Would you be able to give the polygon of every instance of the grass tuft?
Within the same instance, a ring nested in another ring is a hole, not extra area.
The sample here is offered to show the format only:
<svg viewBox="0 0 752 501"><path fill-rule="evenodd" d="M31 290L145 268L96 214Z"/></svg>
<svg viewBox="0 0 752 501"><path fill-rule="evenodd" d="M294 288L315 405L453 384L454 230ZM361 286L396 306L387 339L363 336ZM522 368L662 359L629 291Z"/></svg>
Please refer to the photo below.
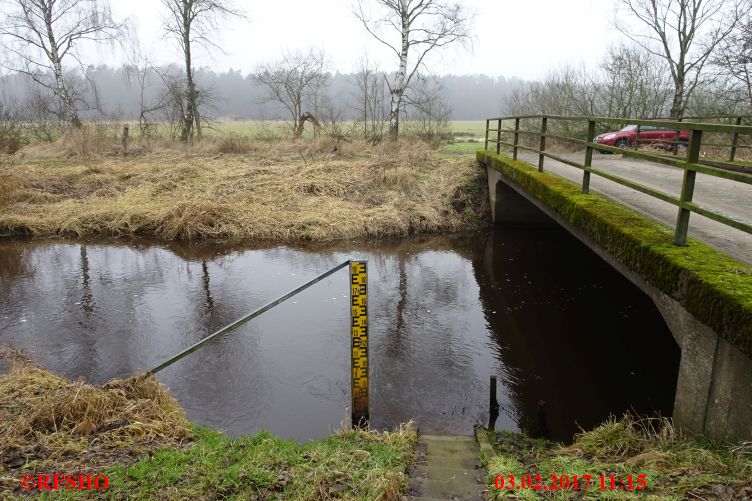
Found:
<svg viewBox="0 0 752 501"><path fill-rule="evenodd" d="M190 440L191 432L184 412L156 379L136 376L126 380L113 380L100 387L90 385L80 380L73 382L38 367L18 353L11 353L12 366L9 372L0 376L0 471L0 488L18 488L17 482L12 482L13 477L40 471L89 471L117 461L170 445L176 446Z"/></svg>
<svg viewBox="0 0 752 501"><path fill-rule="evenodd" d="M487 487L496 499L652 499L659 500L708 499L741 499L752 494L752 449L749 443L735 445L698 438L682 437L676 432L668 419L642 419L630 416L619 419L612 418L590 431L580 433L569 446L531 439L524 435L506 432L487 432L497 456L487 461ZM542 485L550 485L553 477L592 475L592 482L587 490L552 490L546 491L497 489L493 482L497 475L515 475L517 482L527 474L542 476ZM635 480L644 473L647 479L647 489L639 491L620 490L617 480L617 490L600 489L600 476L604 475L608 486L611 474L617 479L626 479L631 474Z"/></svg>

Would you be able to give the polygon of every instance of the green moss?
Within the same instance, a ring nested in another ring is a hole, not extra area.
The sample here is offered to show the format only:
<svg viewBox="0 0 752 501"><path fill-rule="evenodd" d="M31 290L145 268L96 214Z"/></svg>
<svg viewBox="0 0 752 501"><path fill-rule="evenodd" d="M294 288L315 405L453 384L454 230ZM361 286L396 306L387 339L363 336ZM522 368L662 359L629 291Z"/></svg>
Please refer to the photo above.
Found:
<svg viewBox="0 0 752 501"><path fill-rule="evenodd" d="M494 168L534 197L557 212L574 227L580 230L610 254L655 287L681 303L692 315L746 354L752 357L752 266L733 259L722 252L691 238L685 248L673 245L673 230L622 205L598 195L580 193L580 187L562 178L536 169L524 162L512 160L506 156L480 150L476 154L479 162L489 162Z"/></svg>

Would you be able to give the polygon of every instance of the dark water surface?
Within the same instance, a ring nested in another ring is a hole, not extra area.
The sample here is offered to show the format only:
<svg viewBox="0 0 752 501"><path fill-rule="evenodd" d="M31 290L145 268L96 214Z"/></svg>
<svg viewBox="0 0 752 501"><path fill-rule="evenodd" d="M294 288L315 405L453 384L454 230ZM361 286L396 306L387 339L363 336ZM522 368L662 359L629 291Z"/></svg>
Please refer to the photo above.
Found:
<svg viewBox="0 0 752 501"><path fill-rule="evenodd" d="M541 408L545 408L545 431L549 437L568 441L574 432L627 410L671 414L680 351L651 301L584 246L559 229L497 229L467 234L404 240L394 243L338 243L335 247L245 249L206 245L166 245L114 240L91 242L0 240L0 342L24 348L43 366L71 378L82 377L96 383L148 369L217 329L348 258L369 259L369 292L372 426L388 428L413 417L424 431L469 434L475 422L488 420L488 375L498 374L501 411L496 428L541 432ZM349 320L347 271L342 271L159 374L195 422L222 428L234 435L265 429L281 436L303 439L327 435L346 418L349 401Z"/></svg>

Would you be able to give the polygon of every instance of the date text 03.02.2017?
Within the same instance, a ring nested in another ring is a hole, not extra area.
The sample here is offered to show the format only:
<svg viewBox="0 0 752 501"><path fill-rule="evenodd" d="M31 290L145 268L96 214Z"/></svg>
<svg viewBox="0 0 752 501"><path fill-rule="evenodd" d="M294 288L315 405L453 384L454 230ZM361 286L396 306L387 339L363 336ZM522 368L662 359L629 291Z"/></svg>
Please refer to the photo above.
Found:
<svg viewBox="0 0 752 501"><path fill-rule="evenodd" d="M570 475L564 474L560 475L550 474L547 479L537 474L527 474L520 476L499 474L495 476L494 483L497 490L506 490L529 489L545 491L567 490L584 491L589 489L606 490L640 491L647 489L647 474L621 476L609 475Z"/></svg>

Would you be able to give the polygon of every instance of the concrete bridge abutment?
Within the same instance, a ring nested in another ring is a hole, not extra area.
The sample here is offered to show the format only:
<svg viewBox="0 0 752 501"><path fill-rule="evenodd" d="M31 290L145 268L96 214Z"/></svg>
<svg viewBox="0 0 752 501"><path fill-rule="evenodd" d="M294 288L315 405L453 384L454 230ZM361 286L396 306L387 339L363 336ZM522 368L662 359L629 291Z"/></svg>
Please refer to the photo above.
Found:
<svg viewBox="0 0 752 501"><path fill-rule="evenodd" d="M581 241L649 296L656 305L681 350L681 357L673 413L674 426L685 432L723 440L752 440L752 358L698 319L678 300L660 290L639 273L626 265L584 231L517 183L494 168L489 158L485 159L487 178L494 225L543 226L555 224L564 228Z"/></svg>

